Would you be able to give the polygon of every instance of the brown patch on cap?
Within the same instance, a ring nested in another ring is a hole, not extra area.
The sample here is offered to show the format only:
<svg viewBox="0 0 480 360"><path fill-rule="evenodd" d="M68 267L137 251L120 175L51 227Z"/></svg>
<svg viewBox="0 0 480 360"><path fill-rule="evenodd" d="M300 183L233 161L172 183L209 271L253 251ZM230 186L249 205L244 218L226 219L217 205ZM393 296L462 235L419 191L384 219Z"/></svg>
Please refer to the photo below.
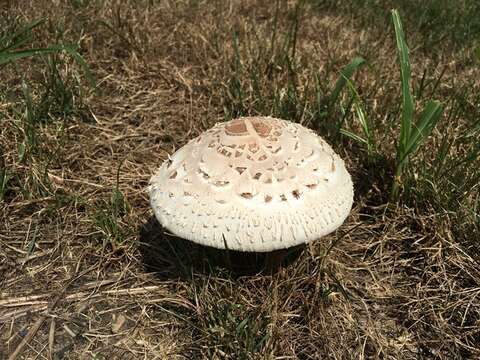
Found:
<svg viewBox="0 0 480 360"><path fill-rule="evenodd" d="M263 120L252 118L250 121L255 130L258 135L265 138L266 137L270 134L271 130L271 126L269 125Z"/></svg>
<svg viewBox="0 0 480 360"><path fill-rule="evenodd" d="M249 133L247 126L245 121L249 121L252 126L257 134L261 137L266 138L271 132L272 128L265 120L257 118L243 118L234 120L229 124L225 126L225 130L228 135L233 136L239 136L248 135Z"/></svg>
<svg viewBox="0 0 480 360"><path fill-rule="evenodd" d="M235 136L239 136L247 134L247 128L243 119L236 119L226 126L225 125L225 130L228 135Z"/></svg>

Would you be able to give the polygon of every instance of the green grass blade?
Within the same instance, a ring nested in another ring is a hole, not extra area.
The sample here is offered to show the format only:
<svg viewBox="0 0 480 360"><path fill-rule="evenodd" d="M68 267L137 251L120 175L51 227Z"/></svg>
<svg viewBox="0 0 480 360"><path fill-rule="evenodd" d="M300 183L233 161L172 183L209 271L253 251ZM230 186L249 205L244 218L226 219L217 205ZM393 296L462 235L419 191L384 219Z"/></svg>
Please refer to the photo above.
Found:
<svg viewBox="0 0 480 360"><path fill-rule="evenodd" d="M357 116L357 118L360 123L362 129L365 136L364 141L367 146L367 149L370 154L374 147L373 136L369 122L364 110L364 107L360 96L358 92L350 79L345 79L348 86L352 94L353 106Z"/></svg>
<svg viewBox="0 0 480 360"><path fill-rule="evenodd" d="M371 128L370 123L364 109L364 105L360 96L354 85L350 79L344 78L345 82L349 89L351 94L351 98L350 103L353 107L356 114L356 118L360 123L361 128L363 132L364 137L355 134L345 129L339 129L340 134L347 136L356 141L366 145L367 150L368 154L372 153L375 147L373 135Z"/></svg>
<svg viewBox="0 0 480 360"><path fill-rule="evenodd" d="M351 138L354 140L364 144L368 146L368 141L365 139L345 129L341 129L340 132L341 134Z"/></svg>
<svg viewBox="0 0 480 360"><path fill-rule="evenodd" d="M358 118L361 124L363 130L365 134L368 138L371 138L371 132L369 127L368 122L366 118L365 113L363 109L360 105L359 103L355 103L355 108L357 115Z"/></svg>
<svg viewBox="0 0 480 360"><path fill-rule="evenodd" d="M29 35L27 35L21 38L17 38L14 42L9 45L4 47L5 48L0 49L0 54L5 53L8 51L12 51L13 49L17 49L19 48L26 43L31 40L31 36ZM0 44L2 44L1 40L0 39ZM8 43L8 41L4 43L4 44Z"/></svg>
<svg viewBox="0 0 480 360"><path fill-rule="evenodd" d="M81 67L85 74L92 87L96 87L96 82L94 77L90 70L88 65L81 55L77 51L75 46L71 45L57 45L46 48L40 48L11 52L0 52L0 65L1 65L27 57L34 56L40 54L45 54L54 53L65 52L73 58L77 63Z"/></svg>
<svg viewBox="0 0 480 360"><path fill-rule="evenodd" d="M478 136L480 132L480 119L478 120L477 120L475 124L472 126L470 130L468 130L465 136L467 137L471 137Z"/></svg>
<svg viewBox="0 0 480 360"><path fill-rule="evenodd" d="M0 65L23 58L33 56L42 53L57 53L63 50L65 46L59 45L58 46L54 46L47 48L41 48L25 50L13 52L8 52L0 53Z"/></svg>
<svg viewBox="0 0 480 360"><path fill-rule="evenodd" d="M6 192L7 192L7 186L10 179L9 173L8 172L6 168L3 168L0 164L0 202L2 202L4 200Z"/></svg>
<svg viewBox="0 0 480 360"><path fill-rule="evenodd" d="M408 52L408 48L405 39L403 28L398 11L396 10L392 10L392 17L394 25L400 68L401 73L402 95L402 118L400 134L399 149L401 154L407 145L407 144L412 126L412 121L414 113L414 104L410 89L411 71Z"/></svg>
<svg viewBox="0 0 480 360"><path fill-rule="evenodd" d="M476 59L479 63L480 61L480 46L477 46L474 50L474 55L475 53Z"/></svg>
<svg viewBox="0 0 480 360"><path fill-rule="evenodd" d="M96 82L95 78L91 72L89 67L85 60L83 58L78 52L75 47L71 45L67 45L66 47L65 45L63 50L71 56L83 70L91 86L94 87L96 86Z"/></svg>
<svg viewBox="0 0 480 360"><path fill-rule="evenodd" d="M31 31L45 22L45 17L31 22L12 34L8 34L0 38L0 65L1 65L24 58L38 55L43 53L44 54L64 52L71 56L82 69L91 85L95 88L96 84L95 79L90 70L86 62L78 52L76 47L73 45L67 45L63 44L55 45L45 48L37 48L13 51L23 45L31 39Z"/></svg>
<svg viewBox="0 0 480 360"><path fill-rule="evenodd" d="M409 158L409 156L413 154L426 137L428 137L431 132L440 118L443 111L443 109L436 101L430 101L426 106L421 115L420 119L414 128L412 129L410 137L403 151L397 161L394 181L390 195L391 201L396 200L398 197L400 189L400 183L403 172Z"/></svg>
<svg viewBox="0 0 480 360"><path fill-rule="evenodd" d="M427 137L428 137L440 118L442 114L443 110L442 106L436 101L429 101L420 116L420 119L416 125L412 129L411 135L407 144L406 152L406 156L415 152L418 147L423 141Z"/></svg>
<svg viewBox="0 0 480 360"><path fill-rule="evenodd" d="M23 27L19 30L13 33L4 36L0 38L0 48L1 46L0 53L1 53L14 48L17 48L30 39L31 34L31 30L32 30L40 25L45 22L46 18L42 18L31 22ZM10 42L13 42L9 45L6 45Z"/></svg>
<svg viewBox="0 0 480 360"><path fill-rule="evenodd" d="M366 63L366 60L360 57L355 57L351 62L340 71L340 75L330 96L328 102L329 102L329 106L333 105L337 101L340 94L343 89L356 70L361 66Z"/></svg>

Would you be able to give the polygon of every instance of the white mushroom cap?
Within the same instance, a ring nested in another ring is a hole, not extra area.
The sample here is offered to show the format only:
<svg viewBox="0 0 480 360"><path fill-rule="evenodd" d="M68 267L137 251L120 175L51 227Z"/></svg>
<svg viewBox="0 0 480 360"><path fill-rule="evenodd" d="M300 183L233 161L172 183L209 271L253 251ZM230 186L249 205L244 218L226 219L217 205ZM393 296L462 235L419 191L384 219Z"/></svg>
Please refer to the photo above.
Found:
<svg viewBox="0 0 480 360"><path fill-rule="evenodd" d="M175 235L204 245L234 250L263 252L286 248L317 239L333 231L343 223L351 209L353 201L353 184L342 160L323 139L310 130L298 124L269 117L245 117L217 124L181 148L165 161L150 181L149 191L151 205L159 222Z"/></svg>

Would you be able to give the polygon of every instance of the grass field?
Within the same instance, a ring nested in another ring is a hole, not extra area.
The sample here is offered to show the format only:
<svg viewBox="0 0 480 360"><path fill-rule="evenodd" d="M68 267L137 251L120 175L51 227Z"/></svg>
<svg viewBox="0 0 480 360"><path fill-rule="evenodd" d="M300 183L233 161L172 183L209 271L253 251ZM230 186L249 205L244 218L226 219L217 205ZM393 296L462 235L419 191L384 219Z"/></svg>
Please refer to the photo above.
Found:
<svg viewBox="0 0 480 360"><path fill-rule="evenodd" d="M469 359L480 358L480 15L480 3L476 0L385 0L226 1L182 0L116 1L112 0L20 1L0 3L0 358L37 359ZM297 251L278 273L241 275L223 264L225 254L165 235L153 216L145 189L153 172L170 153L215 123L243 115L270 115L298 122L319 132L345 161L355 184L355 204L345 224L336 232ZM402 153L405 119L412 119L411 134L421 126L422 111L431 105L438 104L441 114L407 157ZM411 80L401 68L391 8L398 8L409 49ZM336 86L350 68L351 76L337 92ZM411 103L402 91L411 88Z"/></svg>

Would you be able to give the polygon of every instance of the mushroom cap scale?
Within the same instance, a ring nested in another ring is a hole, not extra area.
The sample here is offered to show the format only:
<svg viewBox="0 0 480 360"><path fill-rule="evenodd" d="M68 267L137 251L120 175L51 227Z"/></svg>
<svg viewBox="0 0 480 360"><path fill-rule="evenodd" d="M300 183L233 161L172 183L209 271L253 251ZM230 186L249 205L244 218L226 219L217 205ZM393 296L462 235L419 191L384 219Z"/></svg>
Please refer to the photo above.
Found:
<svg viewBox="0 0 480 360"><path fill-rule="evenodd" d="M175 235L204 245L235 250L265 252L293 246L315 240L333 231L343 223L351 209L353 201L353 184L342 160L323 139L310 130L298 124L269 117L245 117L217 124L178 150L164 162L150 181L149 190L151 205L159 222Z"/></svg>

